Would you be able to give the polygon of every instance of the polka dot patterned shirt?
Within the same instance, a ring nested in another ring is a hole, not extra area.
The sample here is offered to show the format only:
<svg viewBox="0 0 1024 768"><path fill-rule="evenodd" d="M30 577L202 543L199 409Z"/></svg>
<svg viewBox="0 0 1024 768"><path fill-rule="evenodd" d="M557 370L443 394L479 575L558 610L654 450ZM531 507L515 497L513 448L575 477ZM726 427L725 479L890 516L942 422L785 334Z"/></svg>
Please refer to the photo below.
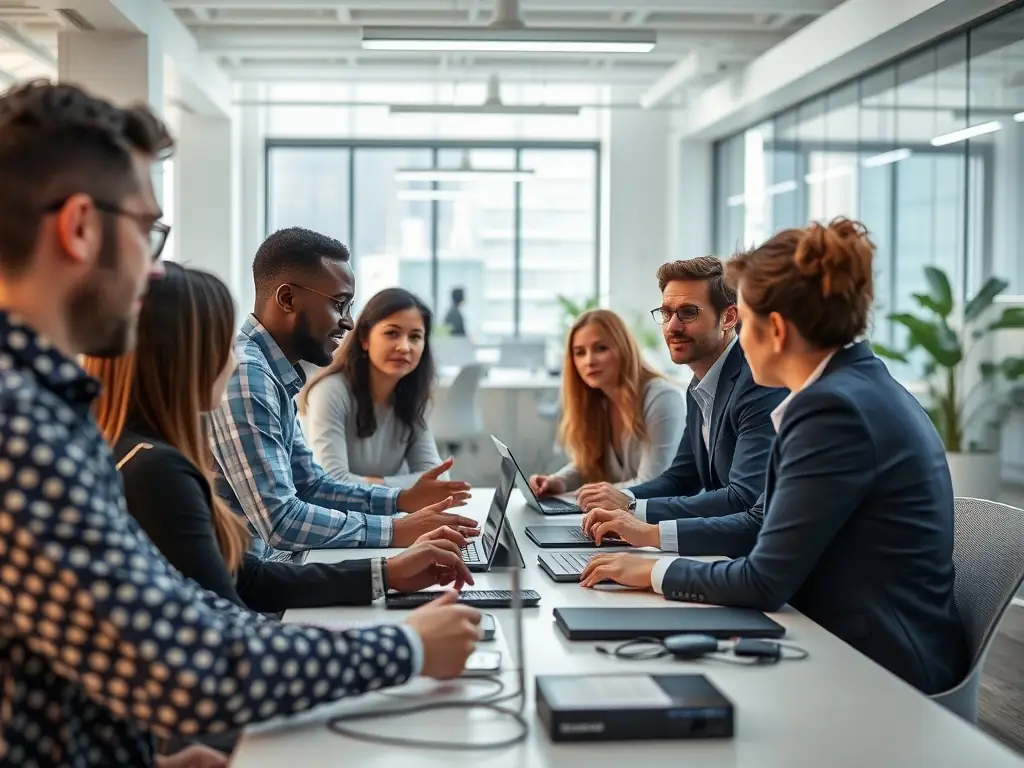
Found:
<svg viewBox="0 0 1024 768"><path fill-rule="evenodd" d="M406 627L388 626L342 633L278 624L205 591L170 567L125 509L119 478L107 447L88 411L99 385L21 321L0 312L0 710L0 764L15 766L148 766L155 762L154 738L222 733L277 716L300 712L320 703L403 682L417 672L422 654L418 636Z"/></svg>

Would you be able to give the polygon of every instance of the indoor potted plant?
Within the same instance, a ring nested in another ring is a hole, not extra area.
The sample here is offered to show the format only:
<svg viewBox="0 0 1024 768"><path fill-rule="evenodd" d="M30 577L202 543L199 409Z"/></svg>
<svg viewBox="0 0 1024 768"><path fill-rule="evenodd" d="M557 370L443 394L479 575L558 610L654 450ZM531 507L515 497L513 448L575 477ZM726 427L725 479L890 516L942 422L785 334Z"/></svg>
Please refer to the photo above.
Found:
<svg viewBox="0 0 1024 768"><path fill-rule="evenodd" d="M896 350L877 343L872 346L880 357L903 362L914 362L910 355L919 350L924 359L923 372L927 390L926 408L944 444L956 495L992 499L998 497L1000 482L1000 457L997 451L986 451L967 435L971 420L983 416L980 408L970 409L969 404L978 402L978 389L982 388L982 407L991 408L999 402L993 395L1000 380L1011 381L1024 377L1024 356L981 362L976 373L968 366L974 346L997 329L1024 329L1024 307L1005 308L998 316L989 312L994 300L1009 284L1004 280L990 276L975 295L960 308L956 307L948 278L940 268L928 266L925 271L929 291L912 295L922 312L918 313L896 312L887 316L906 329L908 342L905 350ZM999 419L998 406L989 417Z"/></svg>

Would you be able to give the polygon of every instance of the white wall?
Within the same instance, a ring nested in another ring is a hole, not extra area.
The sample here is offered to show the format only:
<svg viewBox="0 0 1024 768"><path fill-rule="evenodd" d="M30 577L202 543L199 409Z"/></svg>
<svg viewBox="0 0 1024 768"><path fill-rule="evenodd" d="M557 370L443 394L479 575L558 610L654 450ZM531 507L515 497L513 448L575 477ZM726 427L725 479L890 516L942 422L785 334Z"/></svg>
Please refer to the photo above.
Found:
<svg viewBox="0 0 1024 768"><path fill-rule="evenodd" d="M661 264L673 257L669 252L671 211L676 208L676 201L669 199L677 169L672 163L670 128L668 112L616 109L611 112L604 151L607 157L607 173L603 189L608 201L607 218L609 294L609 306L621 314L628 323L645 322L645 314L661 301L655 274ZM629 94L613 94L613 100L619 103L628 100Z"/></svg>

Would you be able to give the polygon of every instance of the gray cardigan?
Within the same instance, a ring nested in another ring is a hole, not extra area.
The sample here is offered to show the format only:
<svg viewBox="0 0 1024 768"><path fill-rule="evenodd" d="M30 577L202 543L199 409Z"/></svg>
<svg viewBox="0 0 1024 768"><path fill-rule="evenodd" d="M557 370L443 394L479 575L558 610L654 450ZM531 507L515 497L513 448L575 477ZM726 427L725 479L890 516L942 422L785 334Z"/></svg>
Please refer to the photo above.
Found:
<svg viewBox="0 0 1024 768"><path fill-rule="evenodd" d="M428 429L415 429L412 434L399 420L391 406L375 406L377 426L375 433L369 438L356 437L356 401L343 374L326 376L309 391L306 412L301 420L304 433L318 463L336 480L365 485L367 476L383 477L385 486L405 488L411 487L425 471L441 463L434 438Z"/></svg>
<svg viewBox="0 0 1024 768"><path fill-rule="evenodd" d="M682 390L666 379L654 378L646 385L643 397L643 417L649 440L644 444L626 435L623 444L616 449L609 445L605 480L621 488L645 482L658 476L669 468L679 448L685 426L685 400ZM566 482L566 491L575 491L583 485L582 477L571 462L554 474Z"/></svg>

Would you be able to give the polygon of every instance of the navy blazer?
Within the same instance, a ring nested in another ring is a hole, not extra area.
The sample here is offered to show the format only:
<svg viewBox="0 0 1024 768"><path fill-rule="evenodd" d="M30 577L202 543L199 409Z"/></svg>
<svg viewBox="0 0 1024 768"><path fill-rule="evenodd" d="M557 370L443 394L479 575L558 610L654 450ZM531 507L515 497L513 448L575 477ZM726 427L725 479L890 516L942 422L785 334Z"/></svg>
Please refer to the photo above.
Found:
<svg viewBox="0 0 1024 768"><path fill-rule="evenodd" d="M953 526L953 491L942 443L922 406L893 378L864 342L837 352L820 378L795 394L787 406L769 462L764 498L748 512L717 519L681 520L677 524L681 554L724 554L737 559L708 563L679 558L668 569L661 584L667 598L775 611L787 603L923 692L931 695L956 686L967 672L968 658L964 628L954 603Z"/></svg>
<svg viewBox="0 0 1024 768"><path fill-rule="evenodd" d="M646 522L653 523L680 518L724 516L749 509L763 491L766 465L775 434L770 418L771 411L788 395L788 390L762 387L754 382L741 347L737 342L724 361L715 395L708 439L713 448L710 464L703 437L701 410L688 388L686 395L686 424L677 454L670 468L656 478L629 489L637 499L647 499Z"/></svg>

